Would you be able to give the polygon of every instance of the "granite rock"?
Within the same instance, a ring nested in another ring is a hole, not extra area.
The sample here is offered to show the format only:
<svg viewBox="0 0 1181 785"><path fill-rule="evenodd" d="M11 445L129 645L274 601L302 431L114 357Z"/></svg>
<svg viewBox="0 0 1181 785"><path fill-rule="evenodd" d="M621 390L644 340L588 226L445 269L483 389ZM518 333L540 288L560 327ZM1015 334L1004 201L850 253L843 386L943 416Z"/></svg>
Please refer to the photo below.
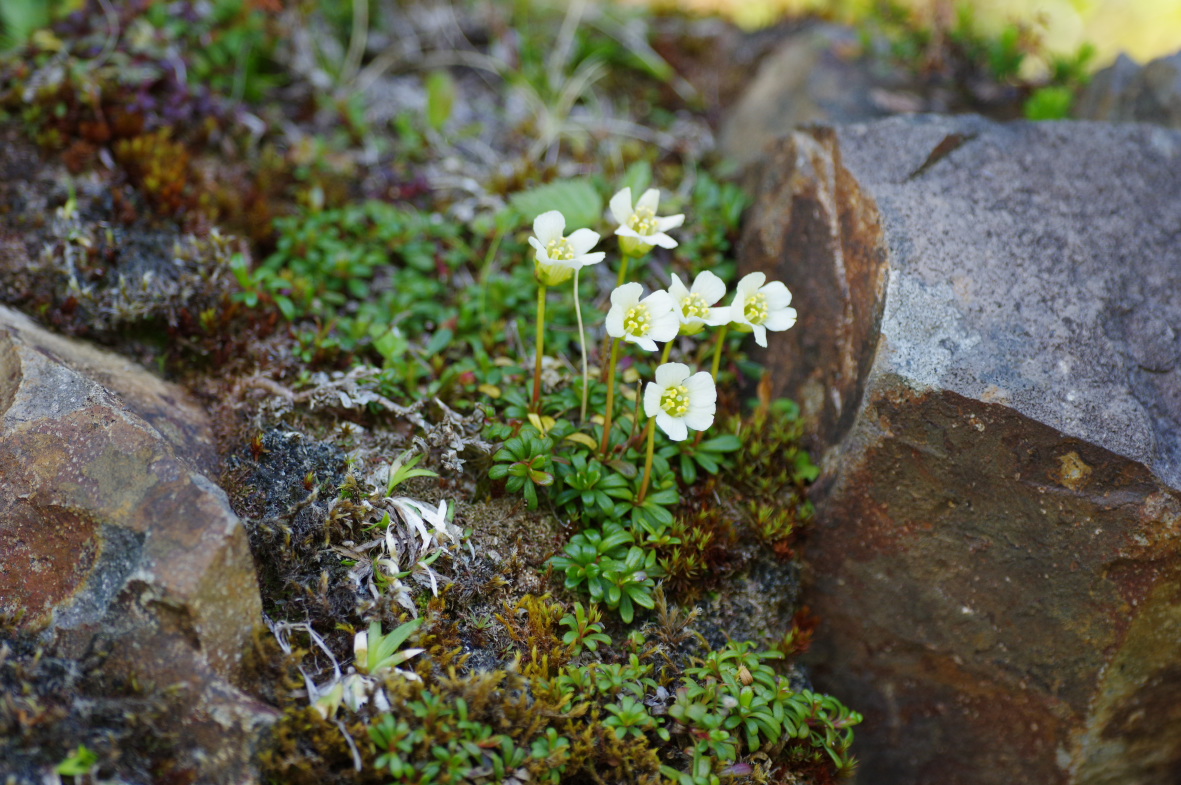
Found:
<svg viewBox="0 0 1181 785"><path fill-rule="evenodd" d="M806 546L805 600L823 619L814 648L817 684L867 715L857 734L863 782L889 783L1162 783L1181 777L1181 407L1181 133L1150 126L1083 123L998 124L982 119L920 116L794 133L774 148L740 248L740 265L783 279L794 293L801 322L774 340L763 359L773 369L775 392L800 400L824 471L813 489L817 520Z"/></svg>
<svg viewBox="0 0 1181 785"><path fill-rule="evenodd" d="M0 306L0 613L16 619L18 633L39 636L59 656L103 659L102 669L113 685L135 683L183 696L184 709L169 717L179 745L173 767L207 783L250 782L251 740L274 713L241 692L242 658L262 617L259 593L245 530L230 509L225 494L206 476L216 468L216 456L206 415L185 393L117 356L50 333L15 312Z"/></svg>

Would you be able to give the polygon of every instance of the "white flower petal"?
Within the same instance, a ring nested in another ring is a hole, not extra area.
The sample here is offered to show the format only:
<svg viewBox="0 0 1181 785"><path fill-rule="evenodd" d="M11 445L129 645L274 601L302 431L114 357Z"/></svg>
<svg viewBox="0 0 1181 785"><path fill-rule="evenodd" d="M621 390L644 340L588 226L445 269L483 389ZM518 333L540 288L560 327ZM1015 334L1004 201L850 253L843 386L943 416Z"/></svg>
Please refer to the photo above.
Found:
<svg viewBox="0 0 1181 785"><path fill-rule="evenodd" d="M591 250L600 240L600 234L586 228L577 230L566 238L569 242L575 256L580 256L585 254Z"/></svg>
<svg viewBox="0 0 1181 785"><path fill-rule="evenodd" d="M645 336L637 336L629 334L624 336L624 339L634 343L641 348L652 353L657 350L657 346L652 338Z"/></svg>
<svg viewBox="0 0 1181 785"><path fill-rule="evenodd" d="M701 371L694 374L684 381L684 385L689 392L691 409L700 406L713 406L717 399L716 385L710 373L706 371Z"/></svg>
<svg viewBox="0 0 1181 785"><path fill-rule="evenodd" d="M788 307L791 304L792 296L786 285L779 281L773 281L760 288L760 292L766 296L769 309L776 310Z"/></svg>
<svg viewBox="0 0 1181 785"><path fill-rule="evenodd" d="M660 401L663 394L663 390L657 382L648 382L645 388L643 402L645 415L651 417L655 416L661 411L660 406Z"/></svg>
<svg viewBox="0 0 1181 785"><path fill-rule="evenodd" d="M670 216L656 218L656 227L658 232L665 232L682 226L685 217L683 213Z"/></svg>
<svg viewBox="0 0 1181 785"><path fill-rule="evenodd" d="M765 325L751 325L757 344L761 347L766 348L768 344L766 336L767 331Z"/></svg>
<svg viewBox="0 0 1181 785"><path fill-rule="evenodd" d="M656 369L655 374L656 383L662 388L678 385L682 384L690 375L691 371L689 367L682 363L673 362L661 365ZM663 394L663 389L661 389L659 394Z"/></svg>
<svg viewBox="0 0 1181 785"><path fill-rule="evenodd" d="M691 409L683 419L688 428L698 431L702 431L706 430L712 426L715 416L714 411L696 410Z"/></svg>
<svg viewBox="0 0 1181 785"><path fill-rule="evenodd" d="M692 284L692 292L701 296L707 305L712 306L724 297L726 292L726 286L723 280L709 270L700 272Z"/></svg>
<svg viewBox="0 0 1181 785"><path fill-rule="evenodd" d="M535 237L531 237L528 238L530 245L536 250L535 258L538 262L547 263L550 261L546 247Z"/></svg>
<svg viewBox="0 0 1181 785"><path fill-rule="evenodd" d="M577 259L581 264L581 266L588 266L602 262L605 257L605 252L597 252L580 255Z"/></svg>
<svg viewBox="0 0 1181 785"><path fill-rule="evenodd" d="M664 233L657 233L643 237L647 243L669 249L677 247L678 243L675 239Z"/></svg>
<svg viewBox="0 0 1181 785"><path fill-rule="evenodd" d="M647 189L636 203L635 210L638 211L643 208L650 210L655 213L658 207L659 201L659 191L654 188Z"/></svg>
<svg viewBox="0 0 1181 785"><path fill-rule="evenodd" d="M736 286L736 303L740 302L744 304L746 299L751 296L761 288L766 280L766 275L762 272L753 272L743 277Z"/></svg>
<svg viewBox="0 0 1181 785"><path fill-rule="evenodd" d="M710 309L710 316L703 320L708 326L720 326L728 324L732 321L731 314L731 308L727 306L725 307L716 307Z"/></svg>
<svg viewBox="0 0 1181 785"><path fill-rule="evenodd" d="M654 314L652 324L646 336L656 341L665 342L673 340L680 331L681 320L679 314L671 310L659 316Z"/></svg>
<svg viewBox="0 0 1181 785"><path fill-rule="evenodd" d="M661 290L657 290L641 301L649 310L654 319L659 317L665 314L672 313L676 310L676 303L673 298L667 291Z"/></svg>
<svg viewBox="0 0 1181 785"><path fill-rule="evenodd" d="M671 280L668 291L675 301L675 306L679 311L684 298L690 294L690 289L686 287L675 273L671 273Z"/></svg>
<svg viewBox="0 0 1181 785"><path fill-rule="evenodd" d="M768 329L772 331L782 331L791 328L797 322L797 313L795 308L785 308L778 311L771 311L763 325Z"/></svg>
<svg viewBox="0 0 1181 785"><path fill-rule="evenodd" d="M605 328L608 335L613 338L622 338L625 336L624 325L624 308L613 307L608 313L605 319Z"/></svg>
<svg viewBox="0 0 1181 785"><path fill-rule="evenodd" d="M630 187L625 187L614 195L610 201L609 207L613 217L617 224L626 225L633 213L631 191Z"/></svg>
<svg viewBox="0 0 1181 785"><path fill-rule="evenodd" d="M629 237L641 240L647 242L648 237L639 233L627 226L622 225L615 230L614 234L623 237Z"/></svg>
<svg viewBox="0 0 1181 785"><path fill-rule="evenodd" d="M656 423L665 433L671 439L675 441L682 441L686 439L688 435L688 430L686 425L682 419L673 417L662 410L656 416Z"/></svg>
<svg viewBox="0 0 1181 785"><path fill-rule="evenodd" d="M553 210L543 213L536 217L533 225L534 233L544 246L553 241L561 239L566 223L565 219L560 211Z"/></svg>
<svg viewBox="0 0 1181 785"><path fill-rule="evenodd" d="M643 292L643 288L641 284L635 282L632 282L621 285L613 290L610 298L613 307L630 308L638 303Z"/></svg>
<svg viewBox="0 0 1181 785"><path fill-rule="evenodd" d="M745 315L745 300L740 293L736 295L734 303L728 307L729 315L729 321L736 324L745 325L750 324Z"/></svg>

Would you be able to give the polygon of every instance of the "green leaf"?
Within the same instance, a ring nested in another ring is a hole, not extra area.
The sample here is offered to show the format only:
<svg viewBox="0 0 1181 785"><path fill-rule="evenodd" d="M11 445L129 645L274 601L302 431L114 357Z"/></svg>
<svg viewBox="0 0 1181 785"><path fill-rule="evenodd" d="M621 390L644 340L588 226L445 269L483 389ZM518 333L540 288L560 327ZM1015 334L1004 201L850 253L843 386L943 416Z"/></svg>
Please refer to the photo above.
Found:
<svg viewBox="0 0 1181 785"><path fill-rule="evenodd" d="M647 160L641 160L633 163L626 171L620 184L619 188L630 187L634 203L648 187L652 180L652 166Z"/></svg>
<svg viewBox="0 0 1181 785"><path fill-rule="evenodd" d="M90 773L98 761L98 756L84 745L79 745L71 754L55 767L56 773L67 776L82 776Z"/></svg>
<svg viewBox="0 0 1181 785"><path fill-rule="evenodd" d="M514 194L510 199L510 204L530 222L540 214L557 209L566 218L566 234L576 229L593 227L600 222L604 206L602 197L587 178L555 181L530 190Z"/></svg>
<svg viewBox="0 0 1181 785"><path fill-rule="evenodd" d="M450 344L454 337L454 332L446 327L435 332L425 348L425 355L432 356L439 354Z"/></svg>
<svg viewBox="0 0 1181 785"><path fill-rule="evenodd" d="M1064 119L1068 117L1074 100L1074 93L1070 88L1061 86L1048 86L1037 89L1025 103L1024 108L1025 117L1030 120L1039 121Z"/></svg>
<svg viewBox="0 0 1181 785"><path fill-rule="evenodd" d="M626 478L633 479L638 476L638 470L635 464L619 459L614 459L607 462L607 465Z"/></svg>
<svg viewBox="0 0 1181 785"><path fill-rule="evenodd" d="M456 88L454 80L448 72L443 70L438 70L431 73L426 79L427 97L427 121L437 131L441 131L452 115L456 97Z"/></svg>
<svg viewBox="0 0 1181 785"><path fill-rule="evenodd" d="M374 673L380 670L385 661L390 658L422 623L423 619L419 618L402 624L383 637L381 631L380 623L376 621L371 623L368 633L368 642L370 647L368 653L368 673Z"/></svg>
<svg viewBox="0 0 1181 785"><path fill-rule="evenodd" d="M379 352L387 363L391 363L401 357L409 347L409 343L403 334L396 328L392 328L376 338L373 343L374 348Z"/></svg>
<svg viewBox="0 0 1181 785"><path fill-rule="evenodd" d="M697 450L719 453L738 451L742 445L741 440L735 434L727 434L714 437L701 443Z"/></svg>

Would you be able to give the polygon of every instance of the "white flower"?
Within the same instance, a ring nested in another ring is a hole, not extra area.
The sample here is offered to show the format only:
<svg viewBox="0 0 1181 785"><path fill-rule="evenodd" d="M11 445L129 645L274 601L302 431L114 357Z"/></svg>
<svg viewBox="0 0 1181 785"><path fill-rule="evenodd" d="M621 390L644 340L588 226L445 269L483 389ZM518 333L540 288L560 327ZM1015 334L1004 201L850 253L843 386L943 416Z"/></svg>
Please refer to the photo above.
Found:
<svg viewBox="0 0 1181 785"><path fill-rule="evenodd" d="M614 233L620 237L621 248L626 255L634 257L645 256L655 244L664 248L673 248L678 245L677 241L668 235L667 231L681 226L684 220L684 214L662 217L656 216L660 193L655 189L647 189L633 207L630 187L626 187L613 196L609 204L610 210L619 227Z"/></svg>
<svg viewBox="0 0 1181 785"><path fill-rule="evenodd" d="M605 327L609 336L633 342L648 351L656 351L656 341L665 342L671 341L678 334L680 323L674 308L673 297L664 291L657 291L640 300L643 288L639 283L631 282L616 288L611 295L611 307L606 317Z"/></svg>
<svg viewBox="0 0 1181 785"><path fill-rule="evenodd" d="M746 275L737 285L735 298L729 309L731 322L740 330L753 331L758 345L765 348L767 344L766 337L767 330L778 331L787 330L795 324L797 317L796 309L789 307L793 296L782 282L776 281L765 284L766 276L761 271Z"/></svg>
<svg viewBox="0 0 1181 785"><path fill-rule="evenodd" d="M647 384L644 394L644 408L646 416L655 417L657 425L675 442L687 439L689 429L701 431L710 427L714 419L717 395L714 380L708 372L703 371L690 375L690 367L681 363L666 363L656 368L655 381Z"/></svg>
<svg viewBox="0 0 1181 785"><path fill-rule="evenodd" d="M686 288L675 273L671 275L672 279L668 290L674 301L674 307L681 321L680 334L692 335L700 332L706 326L718 326L729 323L731 319L729 307L712 307L726 294L726 286L718 276L709 271L702 271L694 280L691 288Z"/></svg>
<svg viewBox="0 0 1181 785"><path fill-rule="evenodd" d="M554 210L537 216L533 225L535 237L530 237L529 242L535 249L535 273L539 281L548 286L555 286L571 278L576 269L601 262L605 256L604 252L588 253L599 241L600 235L588 229L579 229L567 237L563 235L566 221L561 212Z"/></svg>

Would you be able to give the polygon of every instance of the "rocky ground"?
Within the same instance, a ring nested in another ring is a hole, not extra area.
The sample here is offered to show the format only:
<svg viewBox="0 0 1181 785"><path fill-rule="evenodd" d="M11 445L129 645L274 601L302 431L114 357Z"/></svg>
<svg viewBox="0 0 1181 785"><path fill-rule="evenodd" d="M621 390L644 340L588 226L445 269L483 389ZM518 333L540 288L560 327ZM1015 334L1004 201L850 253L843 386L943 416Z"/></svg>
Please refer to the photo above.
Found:
<svg viewBox="0 0 1181 785"><path fill-rule="evenodd" d="M988 696L1017 669L1042 674L1043 651L925 683L914 674L935 662L945 675L973 656L928 630L952 613L907 580L990 617L975 633L1014 647L1046 621L1033 613L1016 637L949 572L925 571L942 541L878 547L884 530L927 531L934 518L907 505L931 505L933 466L901 460L892 429L975 415L992 439L947 474L957 484L988 476L989 516L1021 519L988 535L1024 543L1037 490L1009 494L990 454L1036 438L1083 518L1095 504L1127 538L1156 537L1156 520L1173 509L1172 343L1127 314L1116 337L1157 397L1120 408L1156 441L1138 453L1132 426L1085 430L1087 402L1120 400L1122 371L1110 369L1067 407L1044 404L1032 370L997 393L988 386L1011 355L959 359L1012 321L1002 308L1067 287L1061 264L1030 272L1044 287L930 327L944 305L888 294L887 277L927 293L957 266L924 268L925 220L952 194L977 205L972 176L1008 145L1055 172L1051 151L1123 146L1168 158L1176 141L1162 130L1091 136L936 119L813 130L774 141L798 123L865 121L905 112L981 112L999 119L1063 116L1083 83L1085 54L1062 60L1041 84L1020 79L1019 62L1037 46L1024 31L986 39L965 24L931 31L884 12L852 30L809 18L748 34L719 21L592 5L219 2L88 4L18 41L0 63L0 400L0 770L9 782L822 783L853 773L864 728L871 775L915 782L949 772L945 749L923 757L923 744L989 746L1006 714L948 712L959 691ZM790 285L801 322L762 350L737 329L679 336L665 359L716 369L717 418L700 439L646 438L640 389L659 363L631 345L615 368L602 327L621 256L607 202L621 188L660 190L660 215L684 214L675 244L633 262L629 278L655 291L708 269L731 287L756 268ZM1046 781L1098 782L1113 772L1170 772L1172 736L1124 749L1118 718L1137 710L1138 686L1108 676L1093 712L1087 689L1113 661L1155 683L1169 667L1139 620L1070 667L1071 695L1054 688L1018 702L1023 718L1046 725L1028 764ZM576 313L568 283L549 289L542 363L536 365L533 218L550 209L602 235L608 262L583 270ZM1007 250L1012 232L1047 254L1062 235L1081 247L1117 247L1077 238L1108 216L1066 178L1051 226L998 223L989 236ZM1171 619L1170 553L1116 550L1088 552L1087 570L1120 563L1143 619ZM1108 583L1063 588L1097 598L1070 618L1092 626L1124 616ZM1079 103L1080 111L1149 113L1150 97L1111 98L1111 76ZM1086 173L1098 190L1124 168L1153 168L1133 155ZM1151 211L1152 178L1130 178L1124 201ZM998 249L968 276L996 293ZM1092 472L1138 511L1083 490ZM1043 188L1005 170L1012 197L1000 209ZM905 578L873 561L887 551L915 564ZM1162 248L1175 210L1170 202L1150 223ZM1116 80L1160 87L1162 65L1133 74ZM960 757L964 770L1014 777L1013 770ZM587 415L582 414L581 348L591 360ZM1069 324L1085 330L1098 316L1067 304ZM1159 285L1124 300L1149 311ZM1065 560L1076 546L1065 534L1048 547ZM879 652L931 650L921 664ZM945 157L984 156L945 174ZM978 519L951 517L976 543ZM930 255L956 260L955 237ZM922 354L933 329L943 354Z"/></svg>

